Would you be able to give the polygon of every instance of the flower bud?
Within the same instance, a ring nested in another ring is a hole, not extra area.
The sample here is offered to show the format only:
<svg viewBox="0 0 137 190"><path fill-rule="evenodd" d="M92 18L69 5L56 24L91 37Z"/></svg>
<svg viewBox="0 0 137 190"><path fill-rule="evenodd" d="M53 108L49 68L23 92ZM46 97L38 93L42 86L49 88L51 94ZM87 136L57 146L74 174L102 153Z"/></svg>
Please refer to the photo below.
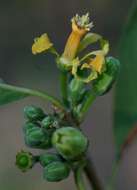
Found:
<svg viewBox="0 0 137 190"><path fill-rule="evenodd" d="M75 160L80 159L78 158L84 154L87 149L88 145L88 142L87 138L83 135L81 131L75 128L71 127L62 127L64 128L57 129L53 134L52 139L52 143L53 145L61 156L67 160Z"/></svg>
<svg viewBox="0 0 137 190"><path fill-rule="evenodd" d="M16 155L16 164L19 169L21 169L22 172L25 172L31 168L32 168L36 161L35 160L35 159L31 153L22 151L20 152Z"/></svg>
<svg viewBox="0 0 137 190"><path fill-rule="evenodd" d="M30 129L26 135L25 136L25 141L26 145L32 148L35 148L46 149L51 147L51 143L50 136L48 134L44 133L42 129L38 127L33 127L35 128Z"/></svg>
<svg viewBox="0 0 137 190"><path fill-rule="evenodd" d="M98 95L103 95L109 91L112 87L117 78L117 77L119 73L120 68L120 64L119 60L112 57L108 57L107 59L106 57L106 71L101 74L93 83L93 88L94 92Z"/></svg>
<svg viewBox="0 0 137 190"><path fill-rule="evenodd" d="M37 127L38 126L34 123L30 122L26 122L23 126L23 131L26 135L27 131L28 133L30 129L31 130L33 128Z"/></svg>
<svg viewBox="0 0 137 190"><path fill-rule="evenodd" d="M74 105L78 104L79 100L80 102L83 97L85 92L85 87L84 89L85 85L84 87L84 82L76 78L73 78L70 83L69 86L68 90L68 94L70 99L70 101L72 104L73 105Z"/></svg>
<svg viewBox="0 0 137 190"><path fill-rule="evenodd" d="M62 162L56 161L58 162L53 162L48 165L44 168L43 175L44 179L45 179L50 182L57 182L62 180L68 177L70 172L70 168L69 168L68 164Z"/></svg>
<svg viewBox="0 0 137 190"><path fill-rule="evenodd" d="M61 161L61 157L60 159L59 155L51 153L46 153L40 156L40 164L44 167L53 162L57 161Z"/></svg>
<svg viewBox="0 0 137 190"><path fill-rule="evenodd" d="M50 129L56 127L57 127L58 123L55 117L48 115L50 116L45 117L42 121L42 127L45 129Z"/></svg>
<svg viewBox="0 0 137 190"><path fill-rule="evenodd" d="M42 109L34 106L26 106L24 109L24 113L25 117L31 121L35 121L42 120L45 116L45 115Z"/></svg>

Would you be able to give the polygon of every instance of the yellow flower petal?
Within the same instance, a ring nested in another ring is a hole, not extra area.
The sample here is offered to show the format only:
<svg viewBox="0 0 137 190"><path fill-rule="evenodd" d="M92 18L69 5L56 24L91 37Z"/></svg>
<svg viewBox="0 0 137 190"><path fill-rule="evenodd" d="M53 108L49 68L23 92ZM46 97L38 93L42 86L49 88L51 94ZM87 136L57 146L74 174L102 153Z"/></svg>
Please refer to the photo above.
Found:
<svg viewBox="0 0 137 190"><path fill-rule="evenodd" d="M99 73L101 73L104 65L105 59L103 54L97 54L99 55L95 55L97 56L93 59L92 60L89 64L89 66Z"/></svg>
<svg viewBox="0 0 137 190"><path fill-rule="evenodd" d="M47 50L51 48L53 45L50 41L50 40L47 34L46 33L44 34L39 37L35 39L34 40L34 44L32 46L32 52L33 54L37 54Z"/></svg>

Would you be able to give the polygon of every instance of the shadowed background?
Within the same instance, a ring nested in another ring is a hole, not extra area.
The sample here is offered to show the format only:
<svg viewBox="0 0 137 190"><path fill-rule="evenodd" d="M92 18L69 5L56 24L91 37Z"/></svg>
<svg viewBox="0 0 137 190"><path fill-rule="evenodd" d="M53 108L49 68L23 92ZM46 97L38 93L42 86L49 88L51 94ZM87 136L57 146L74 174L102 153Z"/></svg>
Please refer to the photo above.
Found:
<svg viewBox="0 0 137 190"><path fill-rule="evenodd" d="M44 89L52 94L59 96L58 72L55 64L51 56L41 55L33 56L31 53L31 46L34 38L43 33L47 32L59 51L62 52L66 40L71 30L70 19L77 13L81 14L89 12L94 23L93 31L101 34L110 41L111 47L111 54L118 57L118 52L116 48L118 44L124 24L126 24L127 14L132 2L131 0L80 0L68 0L70 1L61 0L57 1L53 0L48 1L40 0L17 0L7 0L3 1L0 1L0 77L9 83L36 89ZM16 152L22 149L28 150L25 146L21 128L24 122L23 115L23 107L28 104L39 105L43 107L45 111L49 111L49 105L39 99L33 98L28 98L18 102L9 104L0 108L0 190L25 190L49 189L52 190L64 190L75 189L72 174L69 179L59 183L48 183L42 179L42 168L38 165L26 174L22 174L14 165ZM112 132L113 106L113 90L107 95L97 99L90 111L87 115L87 119L83 125L91 143L90 151L99 175L102 179L104 185L110 175L115 152L114 143ZM137 174L136 170L137 154L133 153L137 150L137 145L131 146L131 148L125 158L121 167L117 182L117 190L125 189L126 190L137 190Z"/></svg>

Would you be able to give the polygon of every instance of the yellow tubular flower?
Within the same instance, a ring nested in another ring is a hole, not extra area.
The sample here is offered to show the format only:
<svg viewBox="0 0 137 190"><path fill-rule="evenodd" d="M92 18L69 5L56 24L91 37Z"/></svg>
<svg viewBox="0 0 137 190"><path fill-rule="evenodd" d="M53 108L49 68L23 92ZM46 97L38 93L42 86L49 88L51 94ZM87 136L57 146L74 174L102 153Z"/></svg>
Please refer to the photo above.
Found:
<svg viewBox="0 0 137 190"><path fill-rule="evenodd" d="M86 14L81 17L77 15L72 19L72 31L67 41L64 52L62 56L62 57L68 59L66 60L71 60L75 58L78 47L80 43L81 38L89 31L92 26L93 28L93 24L91 23L89 23L89 14Z"/></svg>
<svg viewBox="0 0 137 190"><path fill-rule="evenodd" d="M47 34L46 33L44 34L39 37L35 39L34 38L34 42L32 46L32 52L33 54L37 54L47 50L51 48L53 45L50 41L50 40Z"/></svg>

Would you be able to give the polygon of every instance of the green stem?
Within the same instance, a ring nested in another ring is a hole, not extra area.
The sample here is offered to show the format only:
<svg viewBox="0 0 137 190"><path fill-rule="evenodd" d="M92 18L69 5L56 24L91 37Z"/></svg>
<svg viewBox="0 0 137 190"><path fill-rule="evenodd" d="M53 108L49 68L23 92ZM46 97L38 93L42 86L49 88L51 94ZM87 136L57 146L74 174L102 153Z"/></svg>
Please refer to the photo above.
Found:
<svg viewBox="0 0 137 190"><path fill-rule="evenodd" d="M115 188L114 187L116 178L118 173L121 160L122 159L117 159L113 165L112 171L112 175L110 177L109 182L106 188L106 190L114 190Z"/></svg>
<svg viewBox="0 0 137 190"><path fill-rule="evenodd" d="M91 91L86 99L86 100L83 105L79 114L79 118L81 122L82 121L84 117L86 112L87 112L91 105L93 103L97 96Z"/></svg>
<svg viewBox="0 0 137 190"><path fill-rule="evenodd" d="M90 159L88 155L87 159L87 163L85 169L85 173L90 183L93 188L93 190L103 190L102 184L101 183L96 173L96 171L92 162L91 157Z"/></svg>
<svg viewBox="0 0 137 190"><path fill-rule="evenodd" d="M60 82L62 97L63 101L66 106L68 106L68 94L67 89L68 83L67 85L68 80L68 77L66 72L62 72L61 70L60 78Z"/></svg>
<svg viewBox="0 0 137 190"><path fill-rule="evenodd" d="M15 91L25 94L29 96L29 95L39 97L45 100L47 100L59 108L63 110L65 110L64 105L56 98L44 92L39 91L25 88L21 87L14 86L5 84L0 84L0 88L2 89L14 91L15 93Z"/></svg>
<svg viewBox="0 0 137 190"><path fill-rule="evenodd" d="M74 176L75 182L77 189L78 190L85 190L85 188L82 175L83 169L85 166L85 164L81 164L83 165L79 165L81 166L79 167L78 168L74 170Z"/></svg>

